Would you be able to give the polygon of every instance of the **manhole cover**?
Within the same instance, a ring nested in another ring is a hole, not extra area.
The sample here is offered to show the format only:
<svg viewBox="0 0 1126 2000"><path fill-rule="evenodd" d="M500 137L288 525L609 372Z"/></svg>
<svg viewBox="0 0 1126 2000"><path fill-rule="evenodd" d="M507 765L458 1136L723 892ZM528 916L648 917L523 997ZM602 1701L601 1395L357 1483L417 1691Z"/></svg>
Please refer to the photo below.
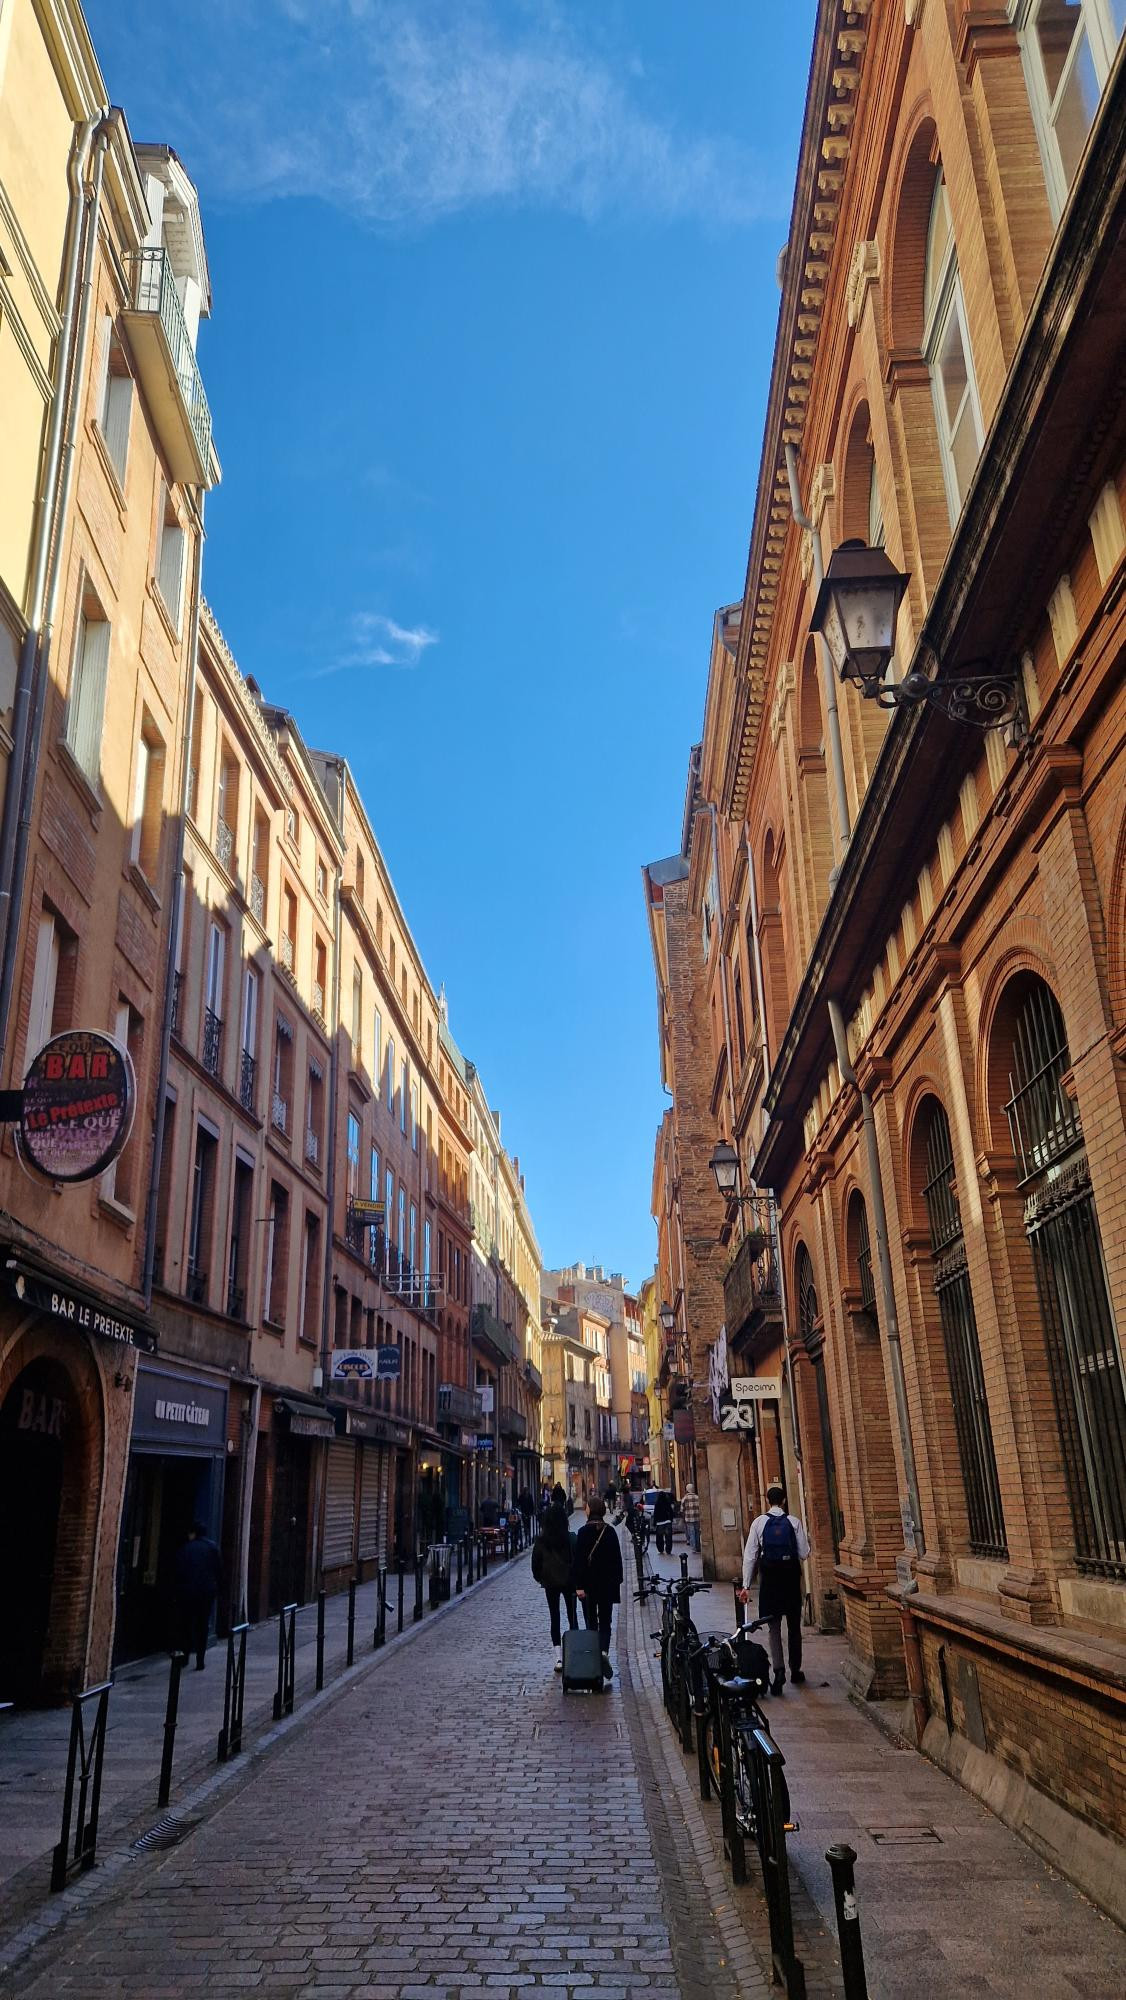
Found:
<svg viewBox="0 0 1126 2000"><path fill-rule="evenodd" d="M935 1842L941 1844L941 1836L932 1826L873 1829L866 1829L876 1844L909 1844L919 1842Z"/></svg>
<svg viewBox="0 0 1126 2000"><path fill-rule="evenodd" d="M169 1815L148 1830L132 1844L133 1851L138 1852L171 1848L180 1842L199 1822L194 1819L182 1819Z"/></svg>

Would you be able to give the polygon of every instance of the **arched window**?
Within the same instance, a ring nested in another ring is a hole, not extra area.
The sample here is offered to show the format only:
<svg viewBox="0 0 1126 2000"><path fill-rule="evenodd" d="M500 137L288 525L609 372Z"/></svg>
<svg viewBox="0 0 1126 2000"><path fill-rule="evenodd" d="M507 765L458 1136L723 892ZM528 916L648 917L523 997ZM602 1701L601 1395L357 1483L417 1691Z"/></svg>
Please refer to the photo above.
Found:
<svg viewBox="0 0 1126 2000"><path fill-rule="evenodd" d="M867 1313L876 1314L876 1298L869 1227L864 1197L858 1191L853 1194L849 1206L849 1233L850 1245L855 1262L862 1308Z"/></svg>
<svg viewBox="0 0 1126 2000"><path fill-rule="evenodd" d="M1029 975L1022 980L1013 999L1009 1101L1005 1107L1026 1200L1025 1226L1031 1246L1048 1351L1055 1408L1073 1518L1079 1569L1126 1580L1126 1398L1121 1357L1108 1296L1101 1241L1079 1111L1062 1080L1071 1067L1065 1027L1056 999L1042 979Z"/></svg>
<svg viewBox="0 0 1126 2000"><path fill-rule="evenodd" d="M920 1115L920 1141L924 1151L926 1181L922 1189L930 1237L934 1288L939 1308L968 1520L971 1552L984 1557L1007 1557L1003 1512L960 1209L955 1184L954 1163L948 1119L938 1099L931 1099Z"/></svg>
<svg viewBox="0 0 1126 2000"><path fill-rule="evenodd" d="M1019 0L1016 16L1021 52L1053 216L1059 219L1126 24L1124 0Z"/></svg>
<svg viewBox="0 0 1126 2000"><path fill-rule="evenodd" d="M826 1485L826 1494L835 1562L839 1557L840 1544L844 1534L844 1522L839 1505L834 1452L824 1362L824 1338L820 1318L812 1262L804 1245L799 1245L795 1269L799 1325L802 1340L813 1367Z"/></svg>
<svg viewBox="0 0 1126 2000"><path fill-rule="evenodd" d="M883 508L878 481L874 452L871 459L869 478L867 538L869 546L882 548L885 544L885 528Z"/></svg>
<svg viewBox="0 0 1126 2000"><path fill-rule="evenodd" d="M935 182L928 228L924 277L924 326L923 351L929 367L951 523L956 522L980 454L983 433L947 190L941 166Z"/></svg>

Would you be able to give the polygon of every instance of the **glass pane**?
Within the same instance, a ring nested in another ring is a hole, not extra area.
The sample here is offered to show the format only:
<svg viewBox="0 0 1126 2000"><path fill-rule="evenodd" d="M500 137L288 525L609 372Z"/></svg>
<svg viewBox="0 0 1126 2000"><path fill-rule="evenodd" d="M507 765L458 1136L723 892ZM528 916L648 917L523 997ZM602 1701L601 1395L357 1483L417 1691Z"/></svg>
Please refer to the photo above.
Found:
<svg viewBox="0 0 1126 2000"><path fill-rule="evenodd" d="M1064 172L1069 182L1073 179L1101 94L1089 40L1083 32L1076 56L1054 107L1052 120L1059 146Z"/></svg>
<svg viewBox="0 0 1126 2000"><path fill-rule="evenodd" d="M953 432L966 397L968 382L968 372L959 316L956 309L950 312L942 332L937 358L948 430Z"/></svg>
<svg viewBox="0 0 1126 2000"><path fill-rule="evenodd" d="M976 467L980 448L972 402L967 394L958 422L951 434L950 449L959 500L964 498Z"/></svg>
<svg viewBox="0 0 1126 2000"><path fill-rule="evenodd" d="M1106 0L1110 15L1115 46L1126 28L1126 0Z"/></svg>
<svg viewBox="0 0 1126 2000"><path fill-rule="evenodd" d="M1043 0L1036 17L1036 37L1042 59L1050 99L1054 99L1073 40L1080 27L1081 8L1080 0Z"/></svg>
<svg viewBox="0 0 1126 2000"><path fill-rule="evenodd" d="M934 193L928 231L924 288L924 316L929 315L932 302L940 286L942 273L951 239L951 229L948 199L943 175L940 168Z"/></svg>

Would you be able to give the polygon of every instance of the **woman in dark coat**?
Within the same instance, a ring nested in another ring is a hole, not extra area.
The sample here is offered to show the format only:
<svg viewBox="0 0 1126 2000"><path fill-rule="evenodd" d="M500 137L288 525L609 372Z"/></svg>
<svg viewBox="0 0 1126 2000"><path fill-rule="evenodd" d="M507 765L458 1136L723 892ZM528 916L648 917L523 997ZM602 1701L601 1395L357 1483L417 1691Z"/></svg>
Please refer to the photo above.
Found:
<svg viewBox="0 0 1126 2000"><path fill-rule="evenodd" d="M605 1504L600 1496L592 1495L587 1506L588 1520L577 1536L575 1571L576 1596L582 1601L586 1627L599 1630L604 1675L610 1677L613 1671L609 1657L613 1608L619 1602L623 1577L621 1550L617 1534L605 1521Z"/></svg>
<svg viewBox="0 0 1126 2000"><path fill-rule="evenodd" d="M569 1628L574 1629L577 1623L574 1575L576 1535L570 1534L567 1515L562 1507L554 1504L548 1508L542 1527L532 1547L531 1566L533 1578L544 1590L548 1605L552 1643L555 1649L555 1672L562 1672L560 1601L566 1604Z"/></svg>

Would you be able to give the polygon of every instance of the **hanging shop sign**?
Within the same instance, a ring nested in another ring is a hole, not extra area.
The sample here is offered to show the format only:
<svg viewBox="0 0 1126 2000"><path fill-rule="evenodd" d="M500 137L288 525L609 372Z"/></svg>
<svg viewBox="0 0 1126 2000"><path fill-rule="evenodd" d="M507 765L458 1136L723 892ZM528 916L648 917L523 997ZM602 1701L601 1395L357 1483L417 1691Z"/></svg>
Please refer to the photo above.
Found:
<svg viewBox="0 0 1126 2000"><path fill-rule="evenodd" d="M384 1201L354 1197L349 1201L349 1211L354 1220L364 1226L372 1226L383 1229L386 1211Z"/></svg>
<svg viewBox="0 0 1126 2000"><path fill-rule="evenodd" d="M476 1436L476 1449L480 1452L491 1452L494 1448L495 1441L491 1435L479 1433Z"/></svg>
<svg viewBox="0 0 1126 2000"><path fill-rule="evenodd" d="M22 1091L5 1093L0 1112L17 1123L19 1152L27 1168L54 1184L75 1184L99 1177L120 1154L130 1137L136 1104L136 1086L132 1061L127 1050L109 1036L97 1031L78 1029L55 1036L40 1049L27 1072Z"/></svg>
<svg viewBox="0 0 1126 2000"><path fill-rule="evenodd" d="M753 1433L755 1426L755 1414L753 1405L750 1401L737 1400L730 1394L725 1392L719 1399L719 1427L723 1432Z"/></svg>
<svg viewBox="0 0 1126 2000"><path fill-rule="evenodd" d="M182 1374L141 1367L137 1375L132 1430L132 1445L157 1450L179 1449L198 1454L224 1453L227 1444L228 1385Z"/></svg>
<svg viewBox="0 0 1126 2000"><path fill-rule="evenodd" d="M331 1352L330 1376L332 1380L373 1381L376 1377L376 1350L339 1349Z"/></svg>
<svg viewBox="0 0 1126 2000"><path fill-rule="evenodd" d="M99 1338L155 1353L157 1342L155 1331L119 1308L41 1272L23 1266L17 1257L9 1256L6 1261L2 1277L4 1287L25 1307L65 1323L69 1327L93 1334Z"/></svg>
<svg viewBox="0 0 1126 2000"><path fill-rule="evenodd" d="M390 1345L381 1345L374 1350L376 1365L376 1377L381 1380L399 1378L401 1374L402 1352L400 1346Z"/></svg>
<svg viewBox="0 0 1126 2000"><path fill-rule="evenodd" d="M730 1383L731 1396L738 1402L757 1400L778 1400L781 1394L781 1378L753 1377L733 1377Z"/></svg>
<svg viewBox="0 0 1126 2000"><path fill-rule="evenodd" d="M695 1437L694 1417L690 1409L673 1411L673 1430L674 1440L678 1443L688 1443L694 1441Z"/></svg>

